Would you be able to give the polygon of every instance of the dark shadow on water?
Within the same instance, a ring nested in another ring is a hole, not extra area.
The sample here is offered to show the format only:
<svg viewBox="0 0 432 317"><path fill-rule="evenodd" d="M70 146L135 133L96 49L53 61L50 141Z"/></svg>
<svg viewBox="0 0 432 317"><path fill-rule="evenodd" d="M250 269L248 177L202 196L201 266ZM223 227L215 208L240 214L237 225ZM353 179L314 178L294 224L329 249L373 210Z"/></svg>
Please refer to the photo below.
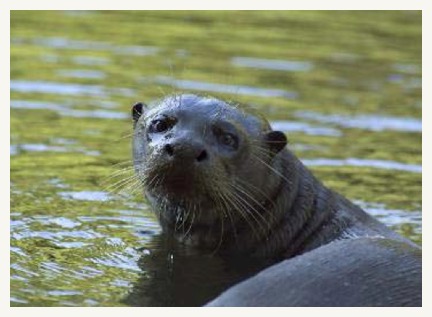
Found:
<svg viewBox="0 0 432 317"><path fill-rule="evenodd" d="M142 271L139 278L134 284L128 296L124 298L123 303L132 306L184 306L189 307L202 306L217 296L229 287L253 275L265 267L271 264L270 262L254 258L247 258L242 256L226 258L220 256L202 253L198 251L192 251L162 234L154 237L148 248L142 250L143 254L139 260L138 265Z"/></svg>

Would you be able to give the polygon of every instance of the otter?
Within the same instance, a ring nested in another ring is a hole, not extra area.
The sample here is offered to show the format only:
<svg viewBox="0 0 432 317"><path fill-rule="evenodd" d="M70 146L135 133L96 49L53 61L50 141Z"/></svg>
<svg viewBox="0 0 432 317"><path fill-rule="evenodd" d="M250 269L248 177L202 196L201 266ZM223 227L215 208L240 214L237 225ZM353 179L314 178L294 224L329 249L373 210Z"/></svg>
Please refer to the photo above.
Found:
<svg viewBox="0 0 432 317"><path fill-rule="evenodd" d="M363 271L373 270L387 272L388 266L394 265L392 273L397 274L407 266L413 274L400 274L394 277L400 287L391 289L406 295L408 299L403 301L392 293L387 297L395 300L381 301L375 296L364 298L358 293L357 300L360 306L421 306L421 249L414 243L391 230L344 197L323 185L287 147L287 138L283 132L273 130L266 119L241 105L211 97L188 94L181 94L166 97L149 106L138 102L131 108L134 127L133 142L133 158L136 175L144 187L145 195L152 206L164 232L190 248L225 256L240 256L270 259L272 264L257 275L235 286L209 304L220 306L287 306L306 305L341 306L352 305L352 301L338 301L338 291L328 298L321 293L327 289L323 281L317 289L304 282L303 295L307 298L302 301L295 296L285 296L291 281L296 281L296 270L301 273L305 270L319 275L320 268L333 264L340 269L341 278L323 279L329 283L333 279L343 285L352 280L349 266L333 262L342 260L345 253L350 254ZM372 275L367 281L353 286L367 289L377 288L385 292L385 286ZM263 285L270 289L269 296L262 295ZM393 264L385 260L389 254L392 249ZM370 249L376 251L375 257L368 258ZM273 287L272 280L285 281ZM300 270L303 262L308 268ZM275 300L277 293L282 294ZM318 299L308 301L312 297Z"/></svg>

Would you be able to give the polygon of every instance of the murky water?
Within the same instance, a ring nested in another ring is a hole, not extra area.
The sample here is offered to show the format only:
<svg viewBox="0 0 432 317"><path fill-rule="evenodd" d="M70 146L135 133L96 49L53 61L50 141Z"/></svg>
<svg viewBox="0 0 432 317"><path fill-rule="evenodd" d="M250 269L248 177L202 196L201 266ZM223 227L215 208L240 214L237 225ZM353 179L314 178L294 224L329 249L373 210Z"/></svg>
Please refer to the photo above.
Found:
<svg viewBox="0 0 432 317"><path fill-rule="evenodd" d="M137 99L146 102L176 90L206 93L245 103L265 114L275 128L287 133L290 147L325 184L345 195L392 228L416 242L421 244L421 171L421 16L419 12L347 12L294 12L107 12L16 11L11 14L11 306L200 305L239 278L240 260L229 263L213 257L188 254L163 236L155 218L138 189L134 193L122 191L122 179L131 173L130 107ZM251 272L264 263L248 263Z"/></svg>

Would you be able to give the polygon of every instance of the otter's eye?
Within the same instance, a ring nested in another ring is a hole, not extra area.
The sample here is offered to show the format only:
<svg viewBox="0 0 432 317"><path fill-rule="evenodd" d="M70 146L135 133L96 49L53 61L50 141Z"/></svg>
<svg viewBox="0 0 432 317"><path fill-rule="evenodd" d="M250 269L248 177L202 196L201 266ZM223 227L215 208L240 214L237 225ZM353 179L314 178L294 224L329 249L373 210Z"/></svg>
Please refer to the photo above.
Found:
<svg viewBox="0 0 432 317"><path fill-rule="evenodd" d="M168 119L169 118L166 118L162 119L158 119L151 121L149 128L149 132L152 133L161 133L166 131L171 128L174 124L174 122L173 121Z"/></svg>
<svg viewBox="0 0 432 317"><path fill-rule="evenodd" d="M237 146L237 139L233 134L229 133L224 133L219 136L219 142L224 145L229 147L236 148Z"/></svg>

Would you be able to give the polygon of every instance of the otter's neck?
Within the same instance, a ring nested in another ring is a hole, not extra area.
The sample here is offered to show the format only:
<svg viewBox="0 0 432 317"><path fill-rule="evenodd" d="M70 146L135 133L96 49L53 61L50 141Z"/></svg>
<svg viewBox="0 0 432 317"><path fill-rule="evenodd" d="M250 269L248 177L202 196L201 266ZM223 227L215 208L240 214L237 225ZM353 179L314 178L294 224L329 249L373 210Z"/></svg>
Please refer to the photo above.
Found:
<svg viewBox="0 0 432 317"><path fill-rule="evenodd" d="M258 253L268 256L276 256L284 258L289 258L311 250L335 240L356 238L365 236L384 237L402 241L411 244L412 242L392 231L341 195L329 189L313 176L311 172L290 152L286 151L281 158L285 161L283 173L286 178L277 202L277 212L281 215L280 222L271 233L271 237L261 243L263 247Z"/></svg>
<svg viewBox="0 0 432 317"><path fill-rule="evenodd" d="M333 226L336 211L334 193L317 180L312 174L292 153L287 150L281 153L279 165L279 170L282 174L279 193L276 198L274 208L269 211L278 216L273 229L265 239L258 244L259 247L255 249L254 253L260 256L267 256L287 258L297 255L310 248L311 245L319 246L328 242L335 238L340 232L339 228L330 235L325 235L320 233L321 229L327 226Z"/></svg>

